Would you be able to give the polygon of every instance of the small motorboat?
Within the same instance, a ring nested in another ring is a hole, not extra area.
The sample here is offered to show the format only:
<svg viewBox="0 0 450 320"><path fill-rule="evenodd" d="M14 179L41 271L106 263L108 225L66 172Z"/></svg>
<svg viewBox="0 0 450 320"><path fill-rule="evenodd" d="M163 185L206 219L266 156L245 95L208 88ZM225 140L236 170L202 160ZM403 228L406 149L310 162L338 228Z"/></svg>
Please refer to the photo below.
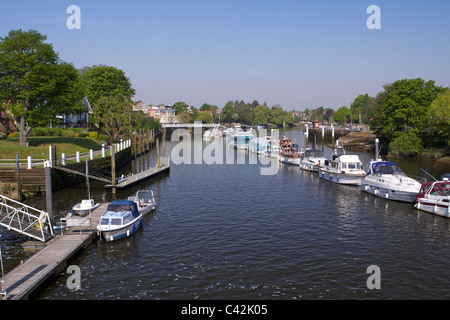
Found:
<svg viewBox="0 0 450 320"><path fill-rule="evenodd" d="M100 217L100 221L97 227L97 229L106 241L113 241L118 239L127 237L134 233L143 226L143 215L138 210L136 202L127 200L115 200L109 204L105 213Z"/></svg>
<svg viewBox="0 0 450 320"><path fill-rule="evenodd" d="M80 216L85 216L89 214L92 211L101 205L100 203L95 204L93 199L86 199L88 200L83 200L79 203L76 204L72 209L73 213Z"/></svg>
<svg viewBox="0 0 450 320"><path fill-rule="evenodd" d="M128 200L136 203L139 213L144 214L146 214L152 211L156 208L156 203L154 197L153 191L151 190L140 190L133 196L128 197Z"/></svg>
<svg viewBox="0 0 450 320"><path fill-rule="evenodd" d="M322 151L318 150L311 149L307 149L304 154L303 158L300 162L300 168L304 170L309 171L318 172L320 167L322 167L327 159L323 157L323 155Z"/></svg>
<svg viewBox="0 0 450 320"><path fill-rule="evenodd" d="M423 183L421 188L417 196L416 201L415 208L420 210L438 215L445 217L450 218L450 175L446 173L439 181L431 182L427 182Z"/></svg>

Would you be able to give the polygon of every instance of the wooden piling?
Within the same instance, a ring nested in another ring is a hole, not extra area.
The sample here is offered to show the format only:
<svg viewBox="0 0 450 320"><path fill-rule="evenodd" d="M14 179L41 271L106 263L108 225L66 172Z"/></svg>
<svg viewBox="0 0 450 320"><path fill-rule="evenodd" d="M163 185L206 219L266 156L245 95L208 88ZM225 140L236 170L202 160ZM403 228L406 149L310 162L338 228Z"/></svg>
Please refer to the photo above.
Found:
<svg viewBox="0 0 450 320"><path fill-rule="evenodd" d="M111 189L113 194L117 193L116 192L116 187L115 189L116 181L116 173L115 154L115 146L113 143L111 146L111 171L112 177L111 181L112 187Z"/></svg>

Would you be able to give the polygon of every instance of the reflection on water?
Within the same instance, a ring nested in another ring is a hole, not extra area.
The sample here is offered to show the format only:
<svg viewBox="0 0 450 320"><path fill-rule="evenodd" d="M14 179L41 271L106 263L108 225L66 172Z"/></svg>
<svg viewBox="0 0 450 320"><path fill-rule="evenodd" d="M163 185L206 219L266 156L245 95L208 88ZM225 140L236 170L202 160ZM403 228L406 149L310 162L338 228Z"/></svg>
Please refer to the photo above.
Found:
<svg viewBox="0 0 450 320"><path fill-rule="evenodd" d="M262 163L257 156L224 147L224 156L232 156L232 163L220 165L192 164L172 165L170 174L145 183L125 192L118 193L117 198L124 199L143 188L154 190L157 206L155 212L144 218L144 228L130 238L115 242L98 241L90 247L75 261L82 271L82 290L71 291L66 288L67 275L61 274L36 299L381 299L395 299L450 298L450 280L443 271L450 261L449 249L450 219L416 211L412 205L378 198L360 191L359 187L343 186L319 179L316 173L299 171L298 167L280 164L275 175L261 175ZM9 270L26 256L19 244L26 239L1 229L2 236L0 240L7 261L6 266ZM64 216L74 204L87 195L83 184L75 188L54 192L56 215ZM408 174L422 175L417 169L418 164L436 176L450 171L448 166L437 165L422 161L411 166L399 162L400 167ZM366 285L368 265L378 265L381 270L381 290L369 290ZM103 189L103 185L93 182L91 191L96 201L110 201L113 197ZM143 166L156 165L156 155L152 151L143 158ZM45 208L45 196L27 200L38 208ZM296 138L302 147L303 133L298 130L290 130L285 133ZM138 164L132 163L120 173L131 173ZM373 157L369 154L359 153L365 163ZM167 155L175 144L167 143ZM325 147L325 154L329 156L333 152Z"/></svg>

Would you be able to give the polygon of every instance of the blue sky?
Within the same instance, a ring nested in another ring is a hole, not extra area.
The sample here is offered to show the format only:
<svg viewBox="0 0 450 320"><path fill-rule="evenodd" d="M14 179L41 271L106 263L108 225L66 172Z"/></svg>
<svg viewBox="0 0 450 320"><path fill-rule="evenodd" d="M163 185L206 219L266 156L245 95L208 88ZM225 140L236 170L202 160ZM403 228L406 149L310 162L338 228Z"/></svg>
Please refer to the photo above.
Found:
<svg viewBox="0 0 450 320"><path fill-rule="evenodd" d="M279 104L286 110L303 110L307 108L349 106L358 95L366 93L372 96L383 90L382 86L400 79L421 77L426 80L435 80L437 85L450 87L450 0L421 1L381 0L335 0L169 0L159 1L137 0L120 1L48 0L32 1L18 0L7 2L2 0L0 14L0 37L4 37L11 29L36 30L46 35L62 59L72 63L78 68L100 64L109 65L124 70L136 91L135 99L151 104L172 104L180 100L199 107L205 102L223 107L228 100L258 101L270 105ZM81 30L70 30L66 27L67 7L73 4L81 8ZM365 11L373 3L381 8L381 30L369 30L365 24L369 16Z"/></svg>

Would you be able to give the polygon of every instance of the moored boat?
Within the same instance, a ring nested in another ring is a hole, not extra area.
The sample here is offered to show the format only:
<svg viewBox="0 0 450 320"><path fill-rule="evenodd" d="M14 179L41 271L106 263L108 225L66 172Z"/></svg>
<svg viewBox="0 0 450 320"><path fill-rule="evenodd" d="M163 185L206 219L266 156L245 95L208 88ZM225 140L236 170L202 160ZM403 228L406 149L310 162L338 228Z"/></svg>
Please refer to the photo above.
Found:
<svg viewBox="0 0 450 320"><path fill-rule="evenodd" d="M134 201L124 200L115 200L109 204L105 213L101 217L97 229L105 240L112 241L129 236L137 231L143 224L143 215L138 210L137 205Z"/></svg>
<svg viewBox="0 0 450 320"><path fill-rule="evenodd" d="M300 163L301 157L301 153L300 153L298 148L298 144L293 142L288 138L286 137L282 137L284 138L280 140L280 149L278 157L278 160L281 162L293 165L299 165Z"/></svg>
<svg viewBox="0 0 450 320"><path fill-rule="evenodd" d="M146 214L152 211L156 208L156 203L154 197L153 191L151 190L140 190L133 196L128 197L128 200L131 201L135 202L137 204L138 212L142 214Z"/></svg>
<svg viewBox="0 0 450 320"><path fill-rule="evenodd" d="M322 167L327 159L324 157L322 151L318 150L311 149L307 149L304 153L303 157L300 162L300 169L306 170L309 171L318 172L320 167Z"/></svg>
<svg viewBox="0 0 450 320"><path fill-rule="evenodd" d="M336 183L340 184L355 185L361 185L362 180L365 175L365 171L362 169L363 165L358 155L351 155L343 154L341 155L333 155L333 157L330 161L329 159L325 160L324 166L319 169L319 177L326 180Z"/></svg>
<svg viewBox="0 0 450 320"><path fill-rule="evenodd" d="M376 160L370 162L370 168L368 173L363 179L361 183L361 190L379 197L398 201L409 202L414 202L421 188L421 183L410 177L406 176L396 163L390 161Z"/></svg>
<svg viewBox="0 0 450 320"><path fill-rule="evenodd" d="M94 200L92 199L85 199L78 203L72 207L72 213L81 216L85 216L89 214L92 211L101 205L100 203L95 204Z"/></svg>
<svg viewBox="0 0 450 320"><path fill-rule="evenodd" d="M236 130L232 136L231 135L231 140L228 145L237 149L243 149L247 150L249 146L249 143L255 136L251 130L249 131L243 131L235 129Z"/></svg>
<svg viewBox="0 0 450 320"><path fill-rule="evenodd" d="M439 181L431 182L427 182L423 183L421 188L417 196L416 201L415 207L420 210L438 215L449 218L450 216L450 182L448 175L444 175Z"/></svg>

